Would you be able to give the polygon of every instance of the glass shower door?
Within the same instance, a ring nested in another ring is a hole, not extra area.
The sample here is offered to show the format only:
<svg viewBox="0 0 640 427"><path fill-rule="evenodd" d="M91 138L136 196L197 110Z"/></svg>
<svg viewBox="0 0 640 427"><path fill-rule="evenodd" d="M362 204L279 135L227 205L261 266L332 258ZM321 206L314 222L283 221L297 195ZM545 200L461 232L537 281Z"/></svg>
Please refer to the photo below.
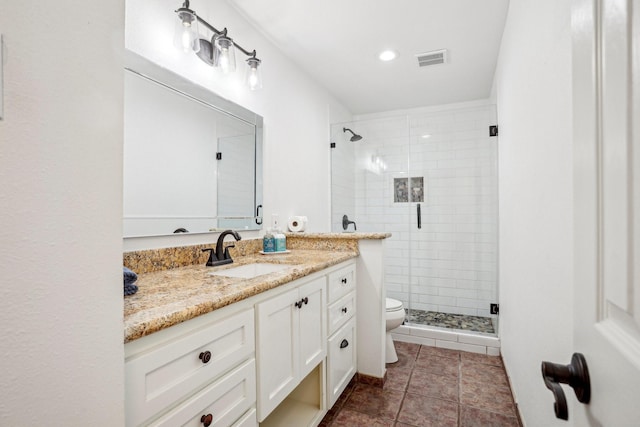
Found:
<svg viewBox="0 0 640 427"><path fill-rule="evenodd" d="M497 138L489 136L489 125L495 122L495 106L483 106L475 108L417 114L410 116L410 141L409 168L413 183L412 192L420 196L414 202L410 250L411 254L409 323L414 324L485 333L495 333L494 322L490 312L491 304L497 303Z"/></svg>
<svg viewBox="0 0 640 427"><path fill-rule="evenodd" d="M451 109L390 117L381 117L332 125L332 200L332 231L342 231L342 216L346 214L356 223L358 231L389 232L393 235L387 241L384 267L387 296L402 301L407 311L408 325L418 327L438 327L493 334L497 316L491 314L490 307L497 302L497 138L489 136L489 125L495 124L495 106L485 105L480 107ZM363 137L360 141L350 142L351 134L343 132L347 127Z"/></svg>

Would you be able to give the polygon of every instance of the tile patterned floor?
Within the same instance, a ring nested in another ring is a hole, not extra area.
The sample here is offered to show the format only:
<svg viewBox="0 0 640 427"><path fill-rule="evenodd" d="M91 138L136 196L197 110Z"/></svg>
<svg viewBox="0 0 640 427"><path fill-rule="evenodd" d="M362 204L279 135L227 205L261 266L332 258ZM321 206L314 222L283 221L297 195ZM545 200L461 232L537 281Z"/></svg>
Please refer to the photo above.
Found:
<svg viewBox="0 0 640 427"><path fill-rule="evenodd" d="M487 333L495 333L491 317L484 317L436 312L411 309L407 311L406 321L410 323L455 329Z"/></svg>
<svg viewBox="0 0 640 427"><path fill-rule="evenodd" d="M352 382L319 425L323 427L503 427L520 427L511 393L501 358L490 356L400 342L396 342L399 362L387 365L387 380L383 388Z"/></svg>

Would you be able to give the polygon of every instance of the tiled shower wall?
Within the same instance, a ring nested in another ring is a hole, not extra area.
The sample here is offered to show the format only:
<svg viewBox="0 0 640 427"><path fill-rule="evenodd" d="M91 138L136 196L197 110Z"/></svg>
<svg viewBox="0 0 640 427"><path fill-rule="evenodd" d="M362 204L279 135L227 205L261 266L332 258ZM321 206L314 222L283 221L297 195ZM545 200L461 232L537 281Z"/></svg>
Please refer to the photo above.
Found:
<svg viewBox="0 0 640 427"><path fill-rule="evenodd" d="M385 231L393 233L387 244L385 271L387 295L402 301L411 309L483 316L490 316L490 304L497 301L497 138L489 136L489 126L496 124L495 108L491 105L413 114L403 116L362 120L352 123L354 130L363 136L363 140L355 145L355 213L353 218L361 231ZM424 177L421 229L417 227L417 202L394 202L394 178Z"/></svg>

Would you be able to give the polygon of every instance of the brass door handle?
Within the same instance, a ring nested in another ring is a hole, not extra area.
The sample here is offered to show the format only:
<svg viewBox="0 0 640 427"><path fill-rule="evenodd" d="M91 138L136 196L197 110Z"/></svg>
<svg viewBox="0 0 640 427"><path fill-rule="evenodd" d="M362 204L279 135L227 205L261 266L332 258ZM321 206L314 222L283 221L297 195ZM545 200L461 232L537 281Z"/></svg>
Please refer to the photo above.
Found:
<svg viewBox="0 0 640 427"><path fill-rule="evenodd" d="M590 400L590 380L587 365L584 356L580 353L573 353L570 365L564 365L543 361L541 367L543 379L546 387L552 391L555 400L554 409L556 417L564 420L568 420L568 410L566 398L560 383L568 384L573 389L579 402L587 404Z"/></svg>

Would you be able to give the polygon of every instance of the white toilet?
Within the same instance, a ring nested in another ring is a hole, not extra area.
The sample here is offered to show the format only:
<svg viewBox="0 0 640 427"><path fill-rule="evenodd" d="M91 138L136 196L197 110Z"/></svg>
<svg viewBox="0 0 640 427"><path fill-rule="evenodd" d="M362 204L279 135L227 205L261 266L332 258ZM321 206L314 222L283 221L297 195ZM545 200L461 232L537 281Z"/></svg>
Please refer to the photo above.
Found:
<svg viewBox="0 0 640 427"><path fill-rule="evenodd" d="M398 359L393 340L390 331L396 328L402 324L405 318L405 312L402 301L390 298L386 298L386 354L385 358L387 363L394 363L398 361Z"/></svg>

